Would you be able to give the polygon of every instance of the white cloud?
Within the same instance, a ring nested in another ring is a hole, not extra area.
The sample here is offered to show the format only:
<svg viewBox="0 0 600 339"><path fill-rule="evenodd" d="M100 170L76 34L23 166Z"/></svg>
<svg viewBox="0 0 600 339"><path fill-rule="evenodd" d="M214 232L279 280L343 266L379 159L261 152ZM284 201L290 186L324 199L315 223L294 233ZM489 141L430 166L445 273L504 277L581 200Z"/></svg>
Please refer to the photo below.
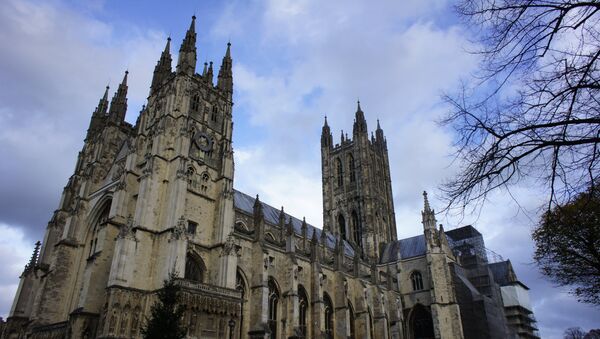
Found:
<svg viewBox="0 0 600 339"><path fill-rule="evenodd" d="M0 268L0 317L6 319L14 298L18 285L18 281L16 278L20 276L34 248L33 244L26 239L22 229L8 225L0 223L0 233L3 237L0 237L0 257L4 261Z"/></svg>

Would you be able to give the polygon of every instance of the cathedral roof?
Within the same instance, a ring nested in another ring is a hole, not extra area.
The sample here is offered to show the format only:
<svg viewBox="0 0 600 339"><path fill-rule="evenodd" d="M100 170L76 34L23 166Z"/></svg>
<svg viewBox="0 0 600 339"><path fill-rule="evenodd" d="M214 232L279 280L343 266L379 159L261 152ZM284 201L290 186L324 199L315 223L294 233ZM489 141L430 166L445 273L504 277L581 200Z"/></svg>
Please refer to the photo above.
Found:
<svg viewBox="0 0 600 339"><path fill-rule="evenodd" d="M401 259L405 259L425 255L426 253L426 245L424 235L419 235L413 237L397 240L390 243L386 245L383 252L382 251L381 263L386 263L396 261Z"/></svg>
<svg viewBox="0 0 600 339"><path fill-rule="evenodd" d="M253 197L237 190L234 190L234 204L235 208L248 214L252 214L255 201L255 197ZM278 225L281 210L271 206L261 201L265 222L266 222L272 225ZM302 220L286 213L285 213L286 224L291 217L294 232L298 235L302 235ZM307 223L307 238L311 239L315 231L318 240L321 237L322 230ZM325 232L326 240L326 246L332 250L335 248L336 238L331 232ZM354 249L348 242L344 240L344 254L353 257L354 255Z"/></svg>

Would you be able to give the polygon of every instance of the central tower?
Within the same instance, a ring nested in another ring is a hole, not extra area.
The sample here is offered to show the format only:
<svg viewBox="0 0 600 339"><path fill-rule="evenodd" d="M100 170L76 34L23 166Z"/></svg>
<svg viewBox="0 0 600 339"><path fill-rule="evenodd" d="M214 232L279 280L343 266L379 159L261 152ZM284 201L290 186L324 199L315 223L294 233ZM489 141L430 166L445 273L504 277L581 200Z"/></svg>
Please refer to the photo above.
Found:
<svg viewBox="0 0 600 339"><path fill-rule="evenodd" d="M397 239L387 146L383 131L378 124L375 134L369 138L365 116L358 101L353 128L352 140L342 132L340 143L334 145L331 131L326 118L322 129L321 144L324 229L340 236L369 258L379 258L381 246Z"/></svg>

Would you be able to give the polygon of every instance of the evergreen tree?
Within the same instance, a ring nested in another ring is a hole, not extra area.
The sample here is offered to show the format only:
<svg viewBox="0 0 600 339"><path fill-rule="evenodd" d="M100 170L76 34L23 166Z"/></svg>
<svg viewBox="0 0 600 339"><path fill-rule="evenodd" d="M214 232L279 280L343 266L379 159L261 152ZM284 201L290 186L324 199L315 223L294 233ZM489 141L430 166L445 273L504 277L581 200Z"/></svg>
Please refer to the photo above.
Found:
<svg viewBox="0 0 600 339"><path fill-rule="evenodd" d="M158 299L153 305L151 309L151 316L146 322L146 326L142 329L143 339L180 339L185 338L187 332L180 322L184 312L184 306L179 304L180 298L180 292L181 288L175 282L175 274L174 271L164 283L163 288L158 293Z"/></svg>

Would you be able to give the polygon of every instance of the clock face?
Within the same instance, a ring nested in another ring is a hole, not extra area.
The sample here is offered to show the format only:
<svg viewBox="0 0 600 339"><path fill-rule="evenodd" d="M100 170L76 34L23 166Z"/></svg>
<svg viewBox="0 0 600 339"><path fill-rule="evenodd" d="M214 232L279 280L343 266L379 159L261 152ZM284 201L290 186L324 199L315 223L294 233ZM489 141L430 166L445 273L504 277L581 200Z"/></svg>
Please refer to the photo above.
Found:
<svg viewBox="0 0 600 339"><path fill-rule="evenodd" d="M205 132L197 131L196 133L195 131L193 138L193 142L196 146L196 147L202 151L207 152L211 151L213 146L213 141L211 137L207 134Z"/></svg>

